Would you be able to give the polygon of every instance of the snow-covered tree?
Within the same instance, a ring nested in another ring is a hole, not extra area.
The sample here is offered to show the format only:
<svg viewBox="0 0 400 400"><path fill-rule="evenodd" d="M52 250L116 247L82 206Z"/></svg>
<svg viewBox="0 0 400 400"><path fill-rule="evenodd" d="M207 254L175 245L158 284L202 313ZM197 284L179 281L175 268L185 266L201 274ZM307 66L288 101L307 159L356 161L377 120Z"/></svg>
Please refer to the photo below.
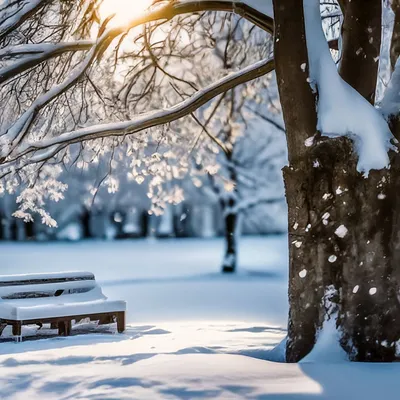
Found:
<svg viewBox="0 0 400 400"><path fill-rule="evenodd" d="M338 10L344 15L338 68L333 61L321 26L319 3L314 1L289 1L284 9L275 1L275 55L276 69L287 133L290 165L284 171L289 212L290 266L290 310L287 361L297 361L306 355L313 347L318 334L328 319L333 319L336 323L338 341L353 360L386 361L396 358L396 343L399 339L400 311L397 294L398 280L397 190L398 180L396 142L397 130L394 123L399 111L392 98L393 88L397 86L394 74L382 102L391 104L392 116L387 120L386 106L380 110L375 107L379 61L386 54L381 54L382 12L383 5L380 1L342 1Z"/></svg>

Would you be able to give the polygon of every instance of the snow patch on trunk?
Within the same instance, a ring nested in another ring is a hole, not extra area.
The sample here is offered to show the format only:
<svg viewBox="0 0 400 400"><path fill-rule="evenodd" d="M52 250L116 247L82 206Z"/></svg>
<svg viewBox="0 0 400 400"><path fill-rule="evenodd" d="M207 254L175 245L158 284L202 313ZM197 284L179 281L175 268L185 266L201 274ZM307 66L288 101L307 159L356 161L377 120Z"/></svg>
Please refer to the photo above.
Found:
<svg viewBox="0 0 400 400"><path fill-rule="evenodd" d="M343 238L347 235L348 231L348 230L344 225L340 225L335 231L335 235L336 235L341 238Z"/></svg>
<svg viewBox="0 0 400 400"><path fill-rule="evenodd" d="M236 262L236 258L235 254L230 253L226 255L225 255L223 263L224 266L233 266Z"/></svg>

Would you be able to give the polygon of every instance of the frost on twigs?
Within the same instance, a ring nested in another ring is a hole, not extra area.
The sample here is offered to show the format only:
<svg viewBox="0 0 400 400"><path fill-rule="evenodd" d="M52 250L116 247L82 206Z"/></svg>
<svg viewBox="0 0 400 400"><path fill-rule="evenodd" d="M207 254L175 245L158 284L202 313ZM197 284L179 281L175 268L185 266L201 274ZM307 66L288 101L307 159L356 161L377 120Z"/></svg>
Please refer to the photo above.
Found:
<svg viewBox="0 0 400 400"><path fill-rule="evenodd" d="M20 61L35 61L35 55L57 50L57 56L51 57L21 74L0 87L3 108L0 120L0 151L2 190L18 196L18 209L14 215L30 222L37 213L45 224L57 226L46 205L49 200L57 201L63 197L66 186L59 181L66 177L71 184L65 196L77 215L83 203L88 209L93 205L108 207L102 193L120 203L139 201L154 214L159 215L171 204L178 204L184 199L185 185L190 184L203 193L207 188L215 193L235 193L240 182L247 197L251 197L253 189L260 186L247 171L249 163L263 169L264 187L274 178L279 153L276 146L269 146L269 139L261 146L256 143L251 144L251 153L241 138L252 117L257 127L268 110L268 124L280 131L284 130L278 98L275 87L272 76L242 84L230 97L227 91L213 99L209 97L216 89L243 79L262 57L268 65L272 46L265 32L253 32L253 25L242 20L238 23L217 17L204 33L204 21L194 18L182 28L181 21L174 21L161 27L158 22L148 24L145 35L134 27L127 33L113 28L104 30L107 24L96 23L76 1L61 13L54 3L48 1L40 13L20 27L21 31L3 40L10 45L0 51L0 69L4 71L19 65ZM272 14L272 0L251 0L251 6L268 15ZM128 190L142 185L143 200ZM236 177L230 174L233 164L226 159L235 159ZM66 167L60 175L53 165L58 163ZM271 192L262 198L255 205L270 199ZM271 167L266 171L264 160L271 160ZM10 2L14 12L20 2ZM232 33L228 23L236 26ZM168 125L155 126L170 121Z"/></svg>
<svg viewBox="0 0 400 400"><path fill-rule="evenodd" d="M7 192L12 193L17 190L21 184L20 193L16 200L18 208L13 214L14 217L20 218L27 222L34 221L34 213L39 215L42 223L50 227L57 227L57 223L45 209L46 201L49 200L57 202L64 198L64 193L68 186L58 180L63 169L57 165L44 165L38 173L35 166L27 166L13 176L4 178L3 179L6 183Z"/></svg>
<svg viewBox="0 0 400 400"><path fill-rule="evenodd" d="M381 169L389 166L388 150L395 149L391 143L393 136L385 119L371 104L341 78L332 57L322 29L320 13L320 5L318 0L304 1L304 10L306 26L306 35L309 60L310 80L311 87L318 93L318 122L317 129L325 136L332 137L347 136L353 140L354 146L359 158L358 161L357 170L367 175L371 169Z"/></svg>

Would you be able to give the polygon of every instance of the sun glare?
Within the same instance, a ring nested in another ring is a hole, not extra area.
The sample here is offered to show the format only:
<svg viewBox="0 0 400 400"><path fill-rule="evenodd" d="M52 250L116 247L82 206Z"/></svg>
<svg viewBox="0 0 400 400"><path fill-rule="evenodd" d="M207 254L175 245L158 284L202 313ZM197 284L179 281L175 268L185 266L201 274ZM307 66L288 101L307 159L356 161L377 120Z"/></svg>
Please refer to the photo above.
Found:
<svg viewBox="0 0 400 400"><path fill-rule="evenodd" d="M152 0L104 0L100 7L100 11L101 19L104 20L111 15L115 14L111 21L110 21L109 25L114 26L123 26L127 24L131 21L136 17L138 17L145 12L146 9L152 4Z"/></svg>

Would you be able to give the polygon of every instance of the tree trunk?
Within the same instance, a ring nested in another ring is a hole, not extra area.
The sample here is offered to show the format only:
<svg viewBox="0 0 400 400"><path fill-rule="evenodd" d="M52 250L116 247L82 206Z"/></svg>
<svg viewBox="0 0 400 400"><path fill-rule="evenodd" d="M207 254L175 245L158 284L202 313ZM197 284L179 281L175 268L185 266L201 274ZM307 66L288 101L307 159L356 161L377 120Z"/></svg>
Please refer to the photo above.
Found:
<svg viewBox="0 0 400 400"><path fill-rule="evenodd" d="M84 208L80 216L80 221L83 229L83 238L86 239L90 238L91 237L90 224L90 214L88 209Z"/></svg>
<svg viewBox="0 0 400 400"><path fill-rule="evenodd" d="M393 31L390 49L390 53L391 67L392 71L394 70L396 62L400 53L400 0L392 0L392 9L395 15Z"/></svg>
<svg viewBox="0 0 400 400"><path fill-rule="evenodd" d="M345 2L343 11L345 16L342 28L342 34L343 48L340 66L340 73L343 79L348 83L370 102L374 105L377 80L381 42L381 34L382 0L353 0Z"/></svg>
<svg viewBox="0 0 400 400"><path fill-rule="evenodd" d="M394 160L390 170L372 171L367 179L356 171L357 160L352 150L352 144L348 139L320 140L311 148L303 168L295 169L288 168L284 171L289 210L290 278L290 308L289 337L287 347L287 361L299 361L315 346L316 334L325 320L331 317L337 317L337 327L341 335L341 344L353 361L393 361L396 356L396 343L400 338L400 309L398 300L397 265L393 260L398 259L396 246L398 233L398 208L396 200L399 187L399 163ZM314 168L316 160L319 166Z"/></svg>
<svg viewBox="0 0 400 400"><path fill-rule="evenodd" d="M236 272L237 264L237 239L238 217L237 213L234 211L232 211L235 205L235 201L233 197L230 197L227 202L229 203L223 205L224 224L225 232L224 231L225 244L225 253L223 261L222 270L223 273L232 273ZM225 201L221 202L225 204Z"/></svg>
<svg viewBox="0 0 400 400"><path fill-rule="evenodd" d="M316 99L307 82L308 70L298 66L309 65L304 31L303 2L298 0L286 0L284 5L279 0L274 0L275 32L275 58L277 78L287 135L289 164L284 170L284 175L289 214L289 317L286 356L288 362L297 362L311 351L317 339L318 333L327 319L335 318L341 345L353 361L393 361L396 356L396 343L400 338L400 307L397 295L398 291L400 251L400 181L400 165L399 156L391 154L392 161L390 170L372 171L366 179L356 171L357 160L351 141L345 138L323 139L316 135ZM372 102L374 97L376 80L373 76L376 67L367 59L368 64L361 68L358 77L343 63L341 70L353 86ZM354 38L349 37L356 31L352 27L344 44L345 52L354 47ZM313 146L305 147L305 140L314 135ZM353 20L357 15L354 10L348 10L352 2L343 2L348 12L353 12ZM367 13L362 18L369 21L373 18ZM357 67L362 61L353 60ZM362 6L360 1L355 1L358 7Z"/></svg>

